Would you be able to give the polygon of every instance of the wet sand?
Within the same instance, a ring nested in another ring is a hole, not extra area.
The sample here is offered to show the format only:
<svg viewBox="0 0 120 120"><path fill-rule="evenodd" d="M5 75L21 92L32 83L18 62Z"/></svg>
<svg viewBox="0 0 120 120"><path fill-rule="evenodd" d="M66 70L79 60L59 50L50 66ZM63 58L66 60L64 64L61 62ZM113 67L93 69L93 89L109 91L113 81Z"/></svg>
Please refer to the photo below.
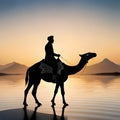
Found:
<svg viewBox="0 0 120 120"><path fill-rule="evenodd" d="M37 112L37 106L34 111L30 110L26 108L11 109L2 111L0 111L0 120L55 120L59 119L60 120L60 116L54 115L56 114L51 114L41 113ZM64 120L64 118L62 119Z"/></svg>

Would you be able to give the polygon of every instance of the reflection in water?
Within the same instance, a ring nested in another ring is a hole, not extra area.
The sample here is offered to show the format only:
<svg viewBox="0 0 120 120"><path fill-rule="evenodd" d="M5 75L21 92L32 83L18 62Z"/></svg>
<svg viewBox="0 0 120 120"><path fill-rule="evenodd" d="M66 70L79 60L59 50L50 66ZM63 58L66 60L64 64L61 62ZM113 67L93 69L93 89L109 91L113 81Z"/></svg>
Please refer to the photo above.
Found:
<svg viewBox="0 0 120 120"><path fill-rule="evenodd" d="M93 75L78 75L74 76L74 77L85 80L87 82L92 82L96 80L98 80L104 84L108 84L118 78L120 78L119 76L107 76Z"/></svg>
<svg viewBox="0 0 120 120"><path fill-rule="evenodd" d="M36 106L34 109L33 113L32 113L31 117L28 116L27 107L28 106L24 106L23 111L24 109L24 116L23 120L37 120L37 116L36 118L37 114L37 109L41 106ZM65 104L62 108L62 112L60 117L59 117L56 115L56 111L54 105L51 106L53 110L53 120L58 120L58 118L61 118L59 120L68 120L64 117L64 113L66 106ZM50 119L46 118L48 119L46 120L51 120L51 117ZM46 115L45 113L44 116ZM45 118L43 119L45 120Z"/></svg>
<svg viewBox="0 0 120 120"><path fill-rule="evenodd" d="M31 117L29 118L31 119L29 119L27 111L27 107L25 105L23 109L24 111L24 119L22 120L36 120L36 113L39 106L35 107L34 111L33 112Z"/></svg>
<svg viewBox="0 0 120 120"><path fill-rule="evenodd" d="M10 75L0 76L0 79L4 79L13 81L17 81L25 78L25 75L23 74L21 75Z"/></svg>
<svg viewBox="0 0 120 120"><path fill-rule="evenodd" d="M66 94L66 98L69 103L69 110L68 108L66 112L65 110L65 117L66 115L68 120L99 120L120 120L120 77L112 76L93 76L87 75L89 76L84 76L80 75L82 76L71 76L65 84ZM31 104L28 108L24 108L24 113L22 108L21 112L22 110L22 120L52 120L67 120L64 116L65 105L62 109L61 106L61 97L60 92L58 95L56 101L58 103L57 107L53 106L52 105L52 109L50 109L50 104L52 103L48 100L50 100L54 90L54 84L49 84L43 81L41 81L41 86L40 84L37 94L38 98L41 102L44 105L38 109L38 107L34 108L35 104L33 99L32 99L31 95L27 96ZM23 92L25 88L24 78L20 79L15 76L11 76L9 79L9 75L5 77L0 77L0 111L4 110L11 109L21 108L23 99ZM32 110L34 109L34 111L30 111Z"/></svg>
<svg viewBox="0 0 120 120"><path fill-rule="evenodd" d="M65 108L68 106L64 105L63 104L62 111L61 115L60 120L68 120L66 119L65 119L64 114ZM54 114L53 120L58 120L56 114L55 108L54 105L51 106L53 110L53 116Z"/></svg>

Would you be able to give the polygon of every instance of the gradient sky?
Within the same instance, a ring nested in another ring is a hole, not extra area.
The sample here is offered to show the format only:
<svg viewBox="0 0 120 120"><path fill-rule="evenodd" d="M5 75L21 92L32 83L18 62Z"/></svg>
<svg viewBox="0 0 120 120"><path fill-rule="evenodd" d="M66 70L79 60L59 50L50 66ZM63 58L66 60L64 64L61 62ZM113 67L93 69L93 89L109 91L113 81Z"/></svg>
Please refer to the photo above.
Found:
<svg viewBox="0 0 120 120"><path fill-rule="evenodd" d="M85 53L90 51L95 52L99 55L92 60L91 60L89 64L93 64L99 62L105 58L108 58L120 65L120 0L0 0L0 64L5 64L14 61L24 64L29 65L33 64L38 61L44 58L45 53L44 51L44 47L47 42L47 36L51 35L55 36L54 48L56 53L59 53L72 64L78 63L79 59L79 54Z"/></svg>

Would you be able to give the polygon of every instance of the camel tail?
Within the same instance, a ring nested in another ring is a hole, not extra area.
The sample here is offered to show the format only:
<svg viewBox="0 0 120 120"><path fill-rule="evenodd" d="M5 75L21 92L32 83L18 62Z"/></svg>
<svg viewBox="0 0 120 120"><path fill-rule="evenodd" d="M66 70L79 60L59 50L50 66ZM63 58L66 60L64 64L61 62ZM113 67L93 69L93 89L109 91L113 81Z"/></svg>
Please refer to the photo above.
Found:
<svg viewBox="0 0 120 120"><path fill-rule="evenodd" d="M26 72L25 83L25 85L27 85L29 78L29 68Z"/></svg>

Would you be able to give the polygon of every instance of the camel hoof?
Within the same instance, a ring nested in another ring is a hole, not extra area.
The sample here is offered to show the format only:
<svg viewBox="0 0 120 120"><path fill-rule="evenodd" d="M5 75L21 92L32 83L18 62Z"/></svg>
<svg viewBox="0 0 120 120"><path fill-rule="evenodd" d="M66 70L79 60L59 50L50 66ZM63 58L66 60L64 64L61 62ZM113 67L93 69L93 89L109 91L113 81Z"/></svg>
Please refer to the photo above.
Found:
<svg viewBox="0 0 120 120"><path fill-rule="evenodd" d="M62 103L65 105L63 106L68 106L70 105L66 103Z"/></svg>
<svg viewBox="0 0 120 120"><path fill-rule="evenodd" d="M38 107L42 105L42 104L38 102L37 105Z"/></svg>
<svg viewBox="0 0 120 120"><path fill-rule="evenodd" d="M51 99L52 105L53 106L55 106L57 104L52 100Z"/></svg>
<svg viewBox="0 0 120 120"><path fill-rule="evenodd" d="M24 106L28 106L28 104L27 103L23 103Z"/></svg>
<svg viewBox="0 0 120 120"><path fill-rule="evenodd" d="M57 104L53 102L51 106L55 106Z"/></svg>

